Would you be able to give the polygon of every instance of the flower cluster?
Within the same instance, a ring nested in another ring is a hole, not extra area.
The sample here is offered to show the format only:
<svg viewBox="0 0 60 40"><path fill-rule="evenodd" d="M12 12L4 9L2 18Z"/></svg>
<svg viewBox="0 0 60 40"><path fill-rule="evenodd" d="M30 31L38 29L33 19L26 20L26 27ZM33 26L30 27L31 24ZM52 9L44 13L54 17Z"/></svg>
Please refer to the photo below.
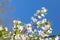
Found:
<svg viewBox="0 0 60 40"><path fill-rule="evenodd" d="M0 26L0 40L3 40L1 39L6 40L59 40L59 39L58 35L57 35L53 37L49 37L52 32L53 29L51 27L51 21L47 20L45 17L45 16L47 13L47 9L44 7L43 6L41 10L37 10L35 14L34 13L34 17L31 17L32 22L27 24L25 24L18 20L13 20L13 31L12 32L8 32L8 31L7 27Z"/></svg>

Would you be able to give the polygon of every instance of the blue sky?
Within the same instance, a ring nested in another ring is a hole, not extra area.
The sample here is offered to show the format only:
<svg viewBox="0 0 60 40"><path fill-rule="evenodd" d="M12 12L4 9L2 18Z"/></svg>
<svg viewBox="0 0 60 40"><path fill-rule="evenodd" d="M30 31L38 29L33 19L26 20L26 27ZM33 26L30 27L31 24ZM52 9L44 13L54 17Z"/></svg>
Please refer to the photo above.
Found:
<svg viewBox="0 0 60 40"><path fill-rule="evenodd" d="M12 23L8 21L11 21L8 19L14 19L18 18L24 23L28 23L32 20L30 19L32 15L33 17L33 15L36 11L37 10L42 8L40 7L46 7L48 10L48 14L46 16L47 19L52 21L53 34L59 34L60 32L60 0L12 0L11 3L12 4L14 5L16 9L15 9L13 13L9 14L5 14L3 15L2 13L2 17L6 20L5 23L7 25L8 25L10 31L12 27L12 25L11 27Z"/></svg>

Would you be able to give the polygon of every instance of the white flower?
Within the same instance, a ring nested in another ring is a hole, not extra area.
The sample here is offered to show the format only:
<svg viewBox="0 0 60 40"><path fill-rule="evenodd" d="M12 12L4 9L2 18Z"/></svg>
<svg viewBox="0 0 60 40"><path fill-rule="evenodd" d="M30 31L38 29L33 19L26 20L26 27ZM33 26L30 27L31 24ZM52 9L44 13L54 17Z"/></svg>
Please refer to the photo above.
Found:
<svg viewBox="0 0 60 40"><path fill-rule="evenodd" d="M39 16L37 17L40 19L43 17Z"/></svg>
<svg viewBox="0 0 60 40"><path fill-rule="evenodd" d="M37 32L37 29L34 29L34 32Z"/></svg>
<svg viewBox="0 0 60 40"><path fill-rule="evenodd" d="M55 40L59 40L59 36L58 35L55 39Z"/></svg>
<svg viewBox="0 0 60 40"><path fill-rule="evenodd" d="M20 38L19 34L15 36L15 39L17 40L21 39Z"/></svg>
<svg viewBox="0 0 60 40"><path fill-rule="evenodd" d="M44 7L42 7L42 9L47 9Z"/></svg>
<svg viewBox="0 0 60 40"><path fill-rule="evenodd" d="M10 31L9 34L9 36L13 33Z"/></svg>
<svg viewBox="0 0 60 40"><path fill-rule="evenodd" d="M37 22L37 19L33 17L31 19L34 21L32 22Z"/></svg>
<svg viewBox="0 0 60 40"><path fill-rule="evenodd" d="M39 40L44 40L44 38L39 37Z"/></svg>
<svg viewBox="0 0 60 40"><path fill-rule="evenodd" d="M18 24L23 23L20 21L18 21Z"/></svg>
<svg viewBox="0 0 60 40"><path fill-rule="evenodd" d="M40 30L39 32L38 30L39 34L39 35L44 32Z"/></svg>
<svg viewBox="0 0 60 40"><path fill-rule="evenodd" d="M14 25L16 22L17 24L17 20L13 20Z"/></svg>
<svg viewBox="0 0 60 40"><path fill-rule="evenodd" d="M30 24L26 24L30 27L33 25Z"/></svg>
<svg viewBox="0 0 60 40"><path fill-rule="evenodd" d="M52 38L49 38L49 40L52 40Z"/></svg>
<svg viewBox="0 0 60 40"><path fill-rule="evenodd" d="M38 21L37 24L40 24L41 21Z"/></svg>
<svg viewBox="0 0 60 40"><path fill-rule="evenodd" d="M49 28L51 27L43 26L41 28L46 31L47 30L51 29Z"/></svg>
<svg viewBox="0 0 60 40"><path fill-rule="evenodd" d="M45 33L45 38L47 36L48 37L50 35L46 34Z"/></svg>
<svg viewBox="0 0 60 40"><path fill-rule="evenodd" d="M50 30L54 30L51 28L50 26Z"/></svg>
<svg viewBox="0 0 60 40"><path fill-rule="evenodd" d="M23 30L23 26L19 26L18 29L22 31Z"/></svg>
<svg viewBox="0 0 60 40"><path fill-rule="evenodd" d="M52 30L48 30L49 33L52 33Z"/></svg>
<svg viewBox="0 0 60 40"><path fill-rule="evenodd" d="M49 27L48 28L52 26L50 25L45 25L45 27Z"/></svg>
<svg viewBox="0 0 60 40"><path fill-rule="evenodd" d="M43 14L40 15L43 17L45 17L45 15Z"/></svg>
<svg viewBox="0 0 60 40"><path fill-rule="evenodd" d="M16 35L14 32L13 35Z"/></svg>
<svg viewBox="0 0 60 40"><path fill-rule="evenodd" d="M43 12L47 12L47 10L44 6L43 8L42 6Z"/></svg>
<svg viewBox="0 0 60 40"><path fill-rule="evenodd" d="M47 27L40 27L44 30L48 30Z"/></svg>
<svg viewBox="0 0 60 40"><path fill-rule="evenodd" d="M47 9L44 7L42 7L42 9L40 13L42 14L46 14L47 13Z"/></svg>
<svg viewBox="0 0 60 40"><path fill-rule="evenodd" d="M8 31L8 29L9 28L5 27L5 30Z"/></svg>
<svg viewBox="0 0 60 40"><path fill-rule="evenodd" d="M40 31L42 30L38 31L40 36L44 37L47 36L49 36L43 32L45 31Z"/></svg>
<svg viewBox="0 0 60 40"><path fill-rule="evenodd" d="M44 19L40 22L44 23L48 20L46 19Z"/></svg>
<svg viewBox="0 0 60 40"><path fill-rule="evenodd" d="M2 26L0 26L0 30L3 30Z"/></svg>
<svg viewBox="0 0 60 40"><path fill-rule="evenodd" d="M21 35L22 39L22 40L26 40L26 39L25 35Z"/></svg>
<svg viewBox="0 0 60 40"><path fill-rule="evenodd" d="M32 27L29 27L27 28L28 32L32 32Z"/></svg>
<svg viewBox="0 0 60 40"><path fill-rule="evenodd" d="M44 34L46 33L42 32L44 33L39 34L43 37L48 36Z"/></svg>
<svg viewBox="0 0 60 40"><path fill-rule="evenodd" d="M44 27L40 27L44 30L46 30L46 28Z"/></svg>
<svg viewBox="0 0 60 40"><path fill-rule="evenodd" d="M14 28L16 28L16 25L14 25Z"/></svg>
<svg viewBox="0 0 60 40"><path fill-rule="evenodd" d="M33 35L28 35L31 37L33 37Z"/></svg>
<svg viewBox="0 0 60 40"><path fill-rule="evenodd" d="M41 21L38 21L37 24L37 28L41 27L43 27L39 25L42 24Z"/></svg>

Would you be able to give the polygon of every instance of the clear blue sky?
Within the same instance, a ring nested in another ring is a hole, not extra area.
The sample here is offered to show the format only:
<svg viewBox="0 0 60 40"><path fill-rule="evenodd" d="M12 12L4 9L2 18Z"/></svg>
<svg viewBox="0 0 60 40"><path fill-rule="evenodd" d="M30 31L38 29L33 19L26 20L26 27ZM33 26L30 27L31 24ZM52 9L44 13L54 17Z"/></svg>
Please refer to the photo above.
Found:
<svg viewBox="0 0 60 40"><path fill-rule="evenodd" d="M13 25L9 22L8 24L9 19L10 18L12 17L14 19L18 18L22 20L21 21L25 23L29 23L31 21L30 17L31 19L31 15L32 17L33 15L36 11L37 10L42 8L40 7L46 7L48 10L48 14L46 16L47 19L52 21L53 22L52 25L53 30L53 34L57 34L60 33L60 0L12 0L12 4L16 7L16 10L11 14L6 14L4 17L7 23L5 24L10 25L9 27L10 29L8 30L11 30L11 25ZM8 18L8 17L9 17L9 18Z"/></svg>

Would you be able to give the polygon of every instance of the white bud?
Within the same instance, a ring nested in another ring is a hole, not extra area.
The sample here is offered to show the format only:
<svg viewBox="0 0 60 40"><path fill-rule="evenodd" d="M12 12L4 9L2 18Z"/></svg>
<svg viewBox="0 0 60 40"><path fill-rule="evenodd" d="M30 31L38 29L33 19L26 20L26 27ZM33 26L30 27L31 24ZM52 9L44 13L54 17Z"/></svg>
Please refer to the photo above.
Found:
<svg viewBox="0 0 60 40"><path fill-rule="evenodd" d="M47 9L44 7L42 7L43 11L46 12L47 12Z"/></svg>
<svg viewBox="0 0 60 40"><path fill-rule="evenodd" d="M26 39L25 35L20 36L22 37L22 40L26 40Z"/></svg>
<svg viewBox="0 0 60 40"><path fill-rule="evenodd" d="M37 17L40 19L43 17L39 16Z"/></svg>
<svg viewBox="0 0 60 40"><path fill-rule="evenodd" d="M50 30L53 30L51 27Z"/></svg>
<svg viewBox="0 0 60 40"><path fill-rule="evenodd" d="M47 9L44 7L42 7L42 9Z"/></svg>
<svg viewBox="0 0 60 40"><path fill-rule="evenodd" d="M13 20L13 23L17 23L17 20Z"/></svg>
<svg viewBox="0 0 60 40"><path fill-rule="evenodd" d="M43 14L40 15L43 17L45 17L45 15Z"/></svg>

